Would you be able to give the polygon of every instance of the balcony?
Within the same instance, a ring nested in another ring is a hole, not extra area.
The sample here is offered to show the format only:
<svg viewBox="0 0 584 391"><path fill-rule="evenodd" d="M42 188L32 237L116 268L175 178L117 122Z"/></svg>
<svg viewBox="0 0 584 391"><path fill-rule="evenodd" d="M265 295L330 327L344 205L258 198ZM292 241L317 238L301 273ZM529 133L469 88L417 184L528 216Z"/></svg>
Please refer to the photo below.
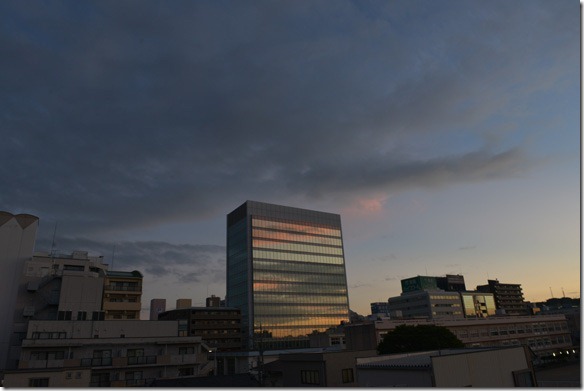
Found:
<svg viewBox="0 0 584 391"><path fill-rule="evenodd" d="M105 291L108 292L126 292L133 293L131 292L137 293L141 293L142 291L142 286L128 286L110 285L106 285L105 287Z"/></svg>
<svg viewBox="0 0 584 391"><path fill-rule="evenodd" d="M103 304L103 309L106 311L140 311L141 309L141 303L139 302L109 302L106 298Z"/></svg>
<svg viewBox="0 0 584 391"><path fill-rule="evenodd" d="M133 357L127 357L127 365L141 365L156 364L157 360L157 356L135 356Z"/></svg>
<svg viewBox="0 0 584 391"><path fill-rule="evenodd" d="M84 367L108 366L112 366L112 358L107 357L109 358L103 357L105 358L85 358L81 359L81 366Z"/></svg>

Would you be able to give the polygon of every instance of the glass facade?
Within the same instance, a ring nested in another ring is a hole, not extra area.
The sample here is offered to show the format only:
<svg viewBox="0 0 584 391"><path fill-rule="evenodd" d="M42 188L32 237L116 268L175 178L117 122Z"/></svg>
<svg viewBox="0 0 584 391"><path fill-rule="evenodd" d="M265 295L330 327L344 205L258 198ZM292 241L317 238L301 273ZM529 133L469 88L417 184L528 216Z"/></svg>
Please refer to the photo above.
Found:
<svg viewBox="0 0 584 391"><path fill-rule="evenodd" d="M250 348L253 344L267 348L307 347L308 342L307 335L315 330L322 331L348 320L349 308L340 216L333 214L248 201L228 216L227 243L227 305L241 309L244 326L244 335L248 335Z"/></svg>

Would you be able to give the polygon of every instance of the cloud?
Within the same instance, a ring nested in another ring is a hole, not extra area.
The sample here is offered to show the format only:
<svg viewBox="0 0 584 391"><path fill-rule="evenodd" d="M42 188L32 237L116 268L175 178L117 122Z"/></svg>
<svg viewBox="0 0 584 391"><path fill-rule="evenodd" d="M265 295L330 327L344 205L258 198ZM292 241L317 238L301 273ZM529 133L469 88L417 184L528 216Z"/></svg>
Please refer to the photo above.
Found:
<svg viewBox="0 0 584 391"><path fill-rule="evenodd" d="M472 250L476 249L477 245L475 244L476 245L466 246L459 247L459 250Z"/></svg>
<svg viewBox="0 0 584 391"><path fill-rule="evenodd" d="M0 66L0 125L4 142L0 146L3 159L11 164L0 165L0 204L14 213L25 211L62 224L70 235L116 234L126 230L154 227L171 222L200 221L224 214L247 198L281 203L301 199L305 205L327 198L341 205L357 205L374 213L390 192L516 177L537 168L538 157L523 142L525 136L511 125L520 122L533 96L544 94L579 74L579 16L564 5L530 2L528 8L495 3L454 2L448 7L427 2L400 4L337 2L332 6L317 2L268 3L174 2L102 2L39 7L8 1L0 5L0 21L4 27L0 40L4 60ZM500 123L511 124L498 139L490 136ZM187 262L182 248L176 253L156 255ZM167 266L157 266L157 271L171 273Z"/></svg>
<svg viewBox="0 0 584 391"><path fill-rule="evenodd" d="M128 241L114 242L101 242L83 238L58 238L56 249L59 253L68 254L74 251L87 251L92 255L103 255L105 263L109 264L110 270L122 270L126 271L137 270L143 273L146 279L170 278L174 283L185 284L204 281L208 283L223 283L225 279L225 247L209 245L172 244L166 242L144 241L132 242ZM51 247L51 242L45 239L39 239L36 244L36 251L48 251Z"/></svg>

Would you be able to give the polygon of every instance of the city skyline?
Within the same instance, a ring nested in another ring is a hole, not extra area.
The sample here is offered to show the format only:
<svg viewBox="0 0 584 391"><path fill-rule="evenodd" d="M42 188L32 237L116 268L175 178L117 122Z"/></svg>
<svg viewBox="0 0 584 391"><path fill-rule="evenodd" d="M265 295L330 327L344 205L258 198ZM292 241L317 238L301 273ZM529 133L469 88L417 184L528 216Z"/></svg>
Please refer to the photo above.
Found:
<svg viewBox="0 0 584 391"><path fill-rule="evenodd" d="M29 213L41 218L35 251L52 251L54 234L56 251L84 250L101 255L113 270L138 270L144 274L143 304L154 298L203 300L211 294L225 297L226 215L247 199L341 215L350 309L362 314L369 314L369 305L400 294L400 279L421 275L463 274L469 290L492 279L522 285L526 301L542 301L553 296L580 297L580 3L573 1L446 1L232 2L67 1L46 3L2 2L0 45L4 60L0 65L0 134L4 142L0 144L0 209L14 214Z"/></svg>

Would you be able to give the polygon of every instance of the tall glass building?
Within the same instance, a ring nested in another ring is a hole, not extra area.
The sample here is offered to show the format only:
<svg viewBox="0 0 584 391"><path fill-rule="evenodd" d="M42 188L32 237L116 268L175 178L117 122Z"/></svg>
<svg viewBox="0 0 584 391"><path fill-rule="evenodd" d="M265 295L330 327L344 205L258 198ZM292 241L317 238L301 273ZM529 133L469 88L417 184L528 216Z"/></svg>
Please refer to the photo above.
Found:
<svg viewBox="0 0 584 391"><path fill-rule="evenodd" d="M227 306L241 308L243 333L247 340L247 347L270 349L308 347L308 334L316 330L320 332L349 320L349 306L340 215L282 206L252 201L248 201L227 215Z"/></svg>

